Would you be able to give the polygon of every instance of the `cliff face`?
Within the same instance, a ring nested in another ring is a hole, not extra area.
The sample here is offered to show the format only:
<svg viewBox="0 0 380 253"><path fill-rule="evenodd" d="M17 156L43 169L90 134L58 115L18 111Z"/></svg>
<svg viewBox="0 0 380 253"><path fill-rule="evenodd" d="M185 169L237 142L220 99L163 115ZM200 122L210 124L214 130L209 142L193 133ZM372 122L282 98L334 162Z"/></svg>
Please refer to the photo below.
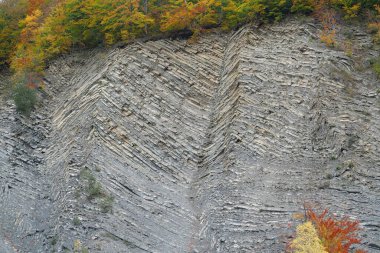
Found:
<svg viewBox="0 0 380 253"><path fill-rule="evenodd" d="M361 220L364 227L363 246L371 252L380 252L380 108L379 83L365 64L376 52L371 50L371 37L352 26L351 40L363 59L348 58L344 52L326 48L317 41L317 26L296 21L288 21L271 27L245 27L231 34L207 34L194 44L176 40L164 40L133 44L124 48L75 53L57 60L47 69L45 98L37 112L29 119L18 117L11 103L5 99L0 108L0 252L43 252L71 250L76 239L93 252L282 252L292 231L289 227L294 212L301 212L304 201L340 214L350 215ZM101 184L102 193L89 199L89 179ZM357 62L365 63L358 71Z"/></svg>

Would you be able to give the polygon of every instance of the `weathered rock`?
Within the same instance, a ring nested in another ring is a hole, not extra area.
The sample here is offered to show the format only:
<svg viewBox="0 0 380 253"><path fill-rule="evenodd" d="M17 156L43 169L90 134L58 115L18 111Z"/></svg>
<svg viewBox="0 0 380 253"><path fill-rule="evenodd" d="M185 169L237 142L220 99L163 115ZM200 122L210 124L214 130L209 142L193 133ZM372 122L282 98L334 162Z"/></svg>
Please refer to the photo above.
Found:
<svg viewBox="0 0 380 253"><path fill-rule="evenodd" d="M0 252L43 252L71 250L76 239L94 252L282 252L291 234L292 213L301 212L305 201L340 214L351 215L363 222L363 246L370 252L380 252L380 169L380 116L379 83L370 71L357 71L353 60L340 51L329 49L315 40L317 26L289 20L281 24L260 28L248 26L228 35L215 33L203 36L197 44L176 40L164 40L133 44L123 48L74 53L52 63L47 71L47 98L30 120L15 115L14 107L8 102L0 107L0 206ZM102 186L104 194L92 199L87 199L86 180L80 175L86 167ZM377 53L368 49L371 42L370 36L362 33L359 28L354 28L353 41L364 59ZM112 211L103 212L106 196L113 196Z"/></svg>

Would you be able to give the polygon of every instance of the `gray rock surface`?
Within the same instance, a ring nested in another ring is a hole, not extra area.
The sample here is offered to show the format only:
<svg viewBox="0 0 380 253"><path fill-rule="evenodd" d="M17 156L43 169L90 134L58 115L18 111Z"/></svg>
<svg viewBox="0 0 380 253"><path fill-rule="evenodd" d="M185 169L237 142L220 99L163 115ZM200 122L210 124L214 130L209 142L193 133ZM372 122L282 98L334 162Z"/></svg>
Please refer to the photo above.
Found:
<svg viewBox="0 0 380 253"><path fill-rule="evenodd" d="M303 203L308 202L320 210L326 208L339 215L349 215L362 221L363 248L371 252L380 252L380 84L367 65L369 59L378 55L371 45L371 38L359 27L349 27L357 58L347 57L343 51L327 48L317 40L318 27L312 23L290 20L276 25L261 27L246 26L230 34L209 33L194 44L179 40L163 40L132 44L122 48L72 53L51 63L46 76L46 90L36 113L29 119L17 115L11 102L5 98L0 107L0 252L71 252L75 244L96 252L283 252L297 222L292 217L293 213L303 212ZM91 177L96 181L92 186L101 185L102 191L89 198Z"/></svg>

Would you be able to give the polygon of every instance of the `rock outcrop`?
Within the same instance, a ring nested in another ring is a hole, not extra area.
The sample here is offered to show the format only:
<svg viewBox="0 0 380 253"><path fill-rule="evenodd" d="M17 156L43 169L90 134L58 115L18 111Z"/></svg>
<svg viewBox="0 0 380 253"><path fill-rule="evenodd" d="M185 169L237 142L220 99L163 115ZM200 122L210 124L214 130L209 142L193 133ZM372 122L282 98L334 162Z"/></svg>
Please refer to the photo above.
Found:
<svg viewBox="0 0 380 253"><path fill-rule="evenodd" d="M317 208L327 208L341 215L350 215L363 222L363 247L370 252L380 252L380 85L375 76L365 65L369 58L377 55L371 47L371 37L352 26L352 41L362 59L348 58L343 51L327 48L317 40L318 27L311 23L289 20L281 24L262 27L247 26L230 34L211 33L201 37L199 42L190 44L183 40L163 40L132 44L122 48L73 53L51 63L46 75L47 90L37 112L28 119L18 116L11 102L6 99L0 108L0 252L64 252L80 246L96 252L283 252L292 230L292 214L303 211L303 203L310 202ZM358 71L358 62L364 66Z"/></svg>

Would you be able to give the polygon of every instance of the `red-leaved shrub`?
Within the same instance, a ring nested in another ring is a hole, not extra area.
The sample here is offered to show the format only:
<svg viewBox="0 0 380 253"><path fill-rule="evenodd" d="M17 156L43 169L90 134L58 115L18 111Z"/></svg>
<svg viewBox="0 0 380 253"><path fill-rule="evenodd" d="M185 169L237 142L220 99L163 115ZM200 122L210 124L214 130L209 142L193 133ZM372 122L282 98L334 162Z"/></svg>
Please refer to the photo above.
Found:
<svg viewBox="0 0 380 253"><path fill-rule="evenodd" d="M308 209L306 213L308 220L312 221L316 228L318 232L319 237L327 251L331 253L348 253L350 248L354 244L358 244L362 241L358 237L358 232L360 229L359 225L359 221L353 221L346 217L339 219L335 216L331 217L328 216L328 210L323 211L320 215L316 214L312 209ZM354 253L365 253L366 251L358 249Z"/></svg>

